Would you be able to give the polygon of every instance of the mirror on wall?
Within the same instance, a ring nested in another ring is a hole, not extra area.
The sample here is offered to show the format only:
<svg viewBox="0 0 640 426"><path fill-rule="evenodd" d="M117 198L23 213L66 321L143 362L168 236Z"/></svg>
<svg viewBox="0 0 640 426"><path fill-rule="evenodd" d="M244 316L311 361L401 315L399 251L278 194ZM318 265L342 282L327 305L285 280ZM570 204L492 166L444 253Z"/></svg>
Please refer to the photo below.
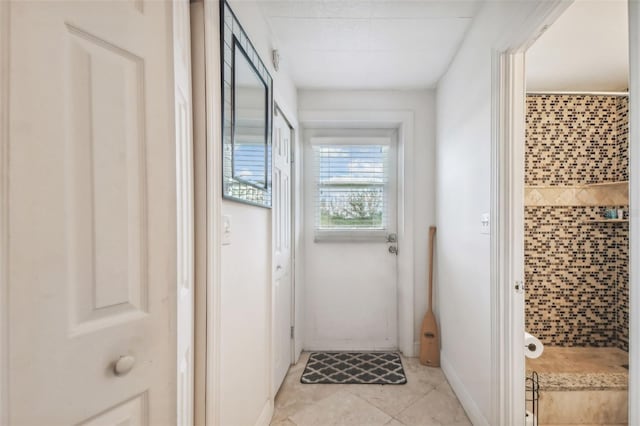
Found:
<svg viewBox="0 0 640 426"><path fill-rule="evenodd" d="M238 180L265 189L267 185L267 114L268 92L267 85L262 79L242 48L234 38L234 52L233 103L233 177Z"/></svg>
<svg viewBox="0 0 640 426"><path fill-rule="evenodd" d="M245 32L227 3L224 0L221 4L222 52L223 101L222 105L223 125L223 197L263 207L271 207L271 137L272 115L272 79Z"/></svg>

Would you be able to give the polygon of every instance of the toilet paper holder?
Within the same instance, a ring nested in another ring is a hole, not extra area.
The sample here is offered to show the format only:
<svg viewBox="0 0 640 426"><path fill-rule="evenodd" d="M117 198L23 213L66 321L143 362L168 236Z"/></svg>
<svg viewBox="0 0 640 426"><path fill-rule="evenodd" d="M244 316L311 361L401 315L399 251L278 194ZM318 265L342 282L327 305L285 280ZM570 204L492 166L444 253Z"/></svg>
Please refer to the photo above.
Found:
<svg viewBox="0 0 640 426"><path fill-rule="evenodd" d="M544 350L544 347L541 341L540 342L538 338L526 332L524 334L524 342L525 356L528 358L537 358L541 356Z"/></svg>

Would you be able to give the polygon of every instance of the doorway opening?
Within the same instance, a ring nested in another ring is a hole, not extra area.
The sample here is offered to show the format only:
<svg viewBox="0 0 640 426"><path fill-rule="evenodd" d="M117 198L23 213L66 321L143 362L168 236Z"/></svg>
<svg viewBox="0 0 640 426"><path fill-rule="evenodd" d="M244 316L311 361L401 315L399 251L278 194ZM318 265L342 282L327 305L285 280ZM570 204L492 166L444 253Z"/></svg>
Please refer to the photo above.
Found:
<svg viewBox="0 0 640 426"><path fill-rule="evenodd" d="M634 138L629 136L630 109L627 89L633 85L633 66L629 73L628 45L635 43L628 30L627 3L576 2L570 5L557 2L541 13L535 30L523 30L521 41L497 54L494 72L499 89L494 107L497 115L494 199L496 236L506 253L494 252L495 281L494 316L494 354L502 343L513 355L497 356L499 384L494 395L496 418L519 423L532 406L525 403L525 374L538 373L540 388L538 424L578 423L585 424L634 422L633 392L637 384L626 370L634 371L634 339L629 334L629 323L634 324L628 291L635 286L633 276L629 277L629 243L634 241L628 227L634 220L633 199L629 202L634 156ZM522 330L532 333L544 348L542 355L531 354ZM592 404L593 397L608 399L605 404ZM537 358L525 360L520 349ZM598 31L594 28L588 20L598 20Z"/></svg>
<svg viewBox="0 0 640 426"><path fill-rule="evenodd" d="M299 115L300 124L303 129L301 136L304 147L304 166L305 288L305 350L398 350L408 356L414 356L414 337L413 238L413 228L411 180L413 175L411 160L414 147L413 132L413 113L400 111L326 111L302 110ZM342 228L345 219L332 220L331 191L340 191L347 196L357 197L363 189L370 191L382 183L387 189L378 201L381 208L377 217L361 223L371 229L353 230ZM344 176L319 175L323 166L329 166L329 155L336 165L343 163ZM359 180L357 189L351 181L347 192L331 187L344 179ZM326 290L329 280L346 283L345 289ZM364 173L381 181L364 188ZM333 255L334 263L321 265L322 259L330 259ZM329 321L321 326L312 322L314 318L318 321ZM360 288L354 289L353 283L361 283ZM352 258L345 262L345 253ZM330 273L335 277L323 276Z"/></svg>
<svg viewBox="0 0 640 426"><path fill-rule="evenodd" d="M628 371L622 366L628 364L629 330L629 268L628 187L629 171L628 34L627 3L574 2L526 52L526 77L524 199L525 331L533 335L535 350L525 349L527 376L538 373L538 403L530 402L526 409L541 425L570 423L591 424L622 424L628 422Z"/></svg>

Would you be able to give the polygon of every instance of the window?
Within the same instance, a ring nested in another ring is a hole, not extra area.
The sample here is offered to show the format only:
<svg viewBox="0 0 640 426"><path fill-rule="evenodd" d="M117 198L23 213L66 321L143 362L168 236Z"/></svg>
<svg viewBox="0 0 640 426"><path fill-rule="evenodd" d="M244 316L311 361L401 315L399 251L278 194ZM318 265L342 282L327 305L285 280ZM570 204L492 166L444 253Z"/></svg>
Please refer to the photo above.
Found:
<svg viewBox="0 0 640 426"><path fill-rule="evenodd" d="M313 144L316 172L315 217L316 238L333 234L366 236L385 235L388 223L389 177L389 155L390 147L388 138L381 139L387 143L377 143L381 138L357 138L362 143L350 143L349 138L340 143L327 143Z"/></svg>

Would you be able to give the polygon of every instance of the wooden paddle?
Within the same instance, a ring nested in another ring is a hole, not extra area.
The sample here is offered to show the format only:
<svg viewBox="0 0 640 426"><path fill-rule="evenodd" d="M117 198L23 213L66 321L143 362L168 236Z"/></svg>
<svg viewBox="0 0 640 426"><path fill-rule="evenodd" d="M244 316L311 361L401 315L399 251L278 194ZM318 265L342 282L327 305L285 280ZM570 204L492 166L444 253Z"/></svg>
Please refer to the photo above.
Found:
<svg viewBox="0 0 640 426"><path fill-rule="evenodd" d="M420 346L420 352L419 359L421 364L433 367L440 367L440 361L439 334L435 316L432 309L433 291L433 261L434 243L436 231L436 226L431 226L429 230L429 287L428 310L424 317L421 329Z"/></svg>

